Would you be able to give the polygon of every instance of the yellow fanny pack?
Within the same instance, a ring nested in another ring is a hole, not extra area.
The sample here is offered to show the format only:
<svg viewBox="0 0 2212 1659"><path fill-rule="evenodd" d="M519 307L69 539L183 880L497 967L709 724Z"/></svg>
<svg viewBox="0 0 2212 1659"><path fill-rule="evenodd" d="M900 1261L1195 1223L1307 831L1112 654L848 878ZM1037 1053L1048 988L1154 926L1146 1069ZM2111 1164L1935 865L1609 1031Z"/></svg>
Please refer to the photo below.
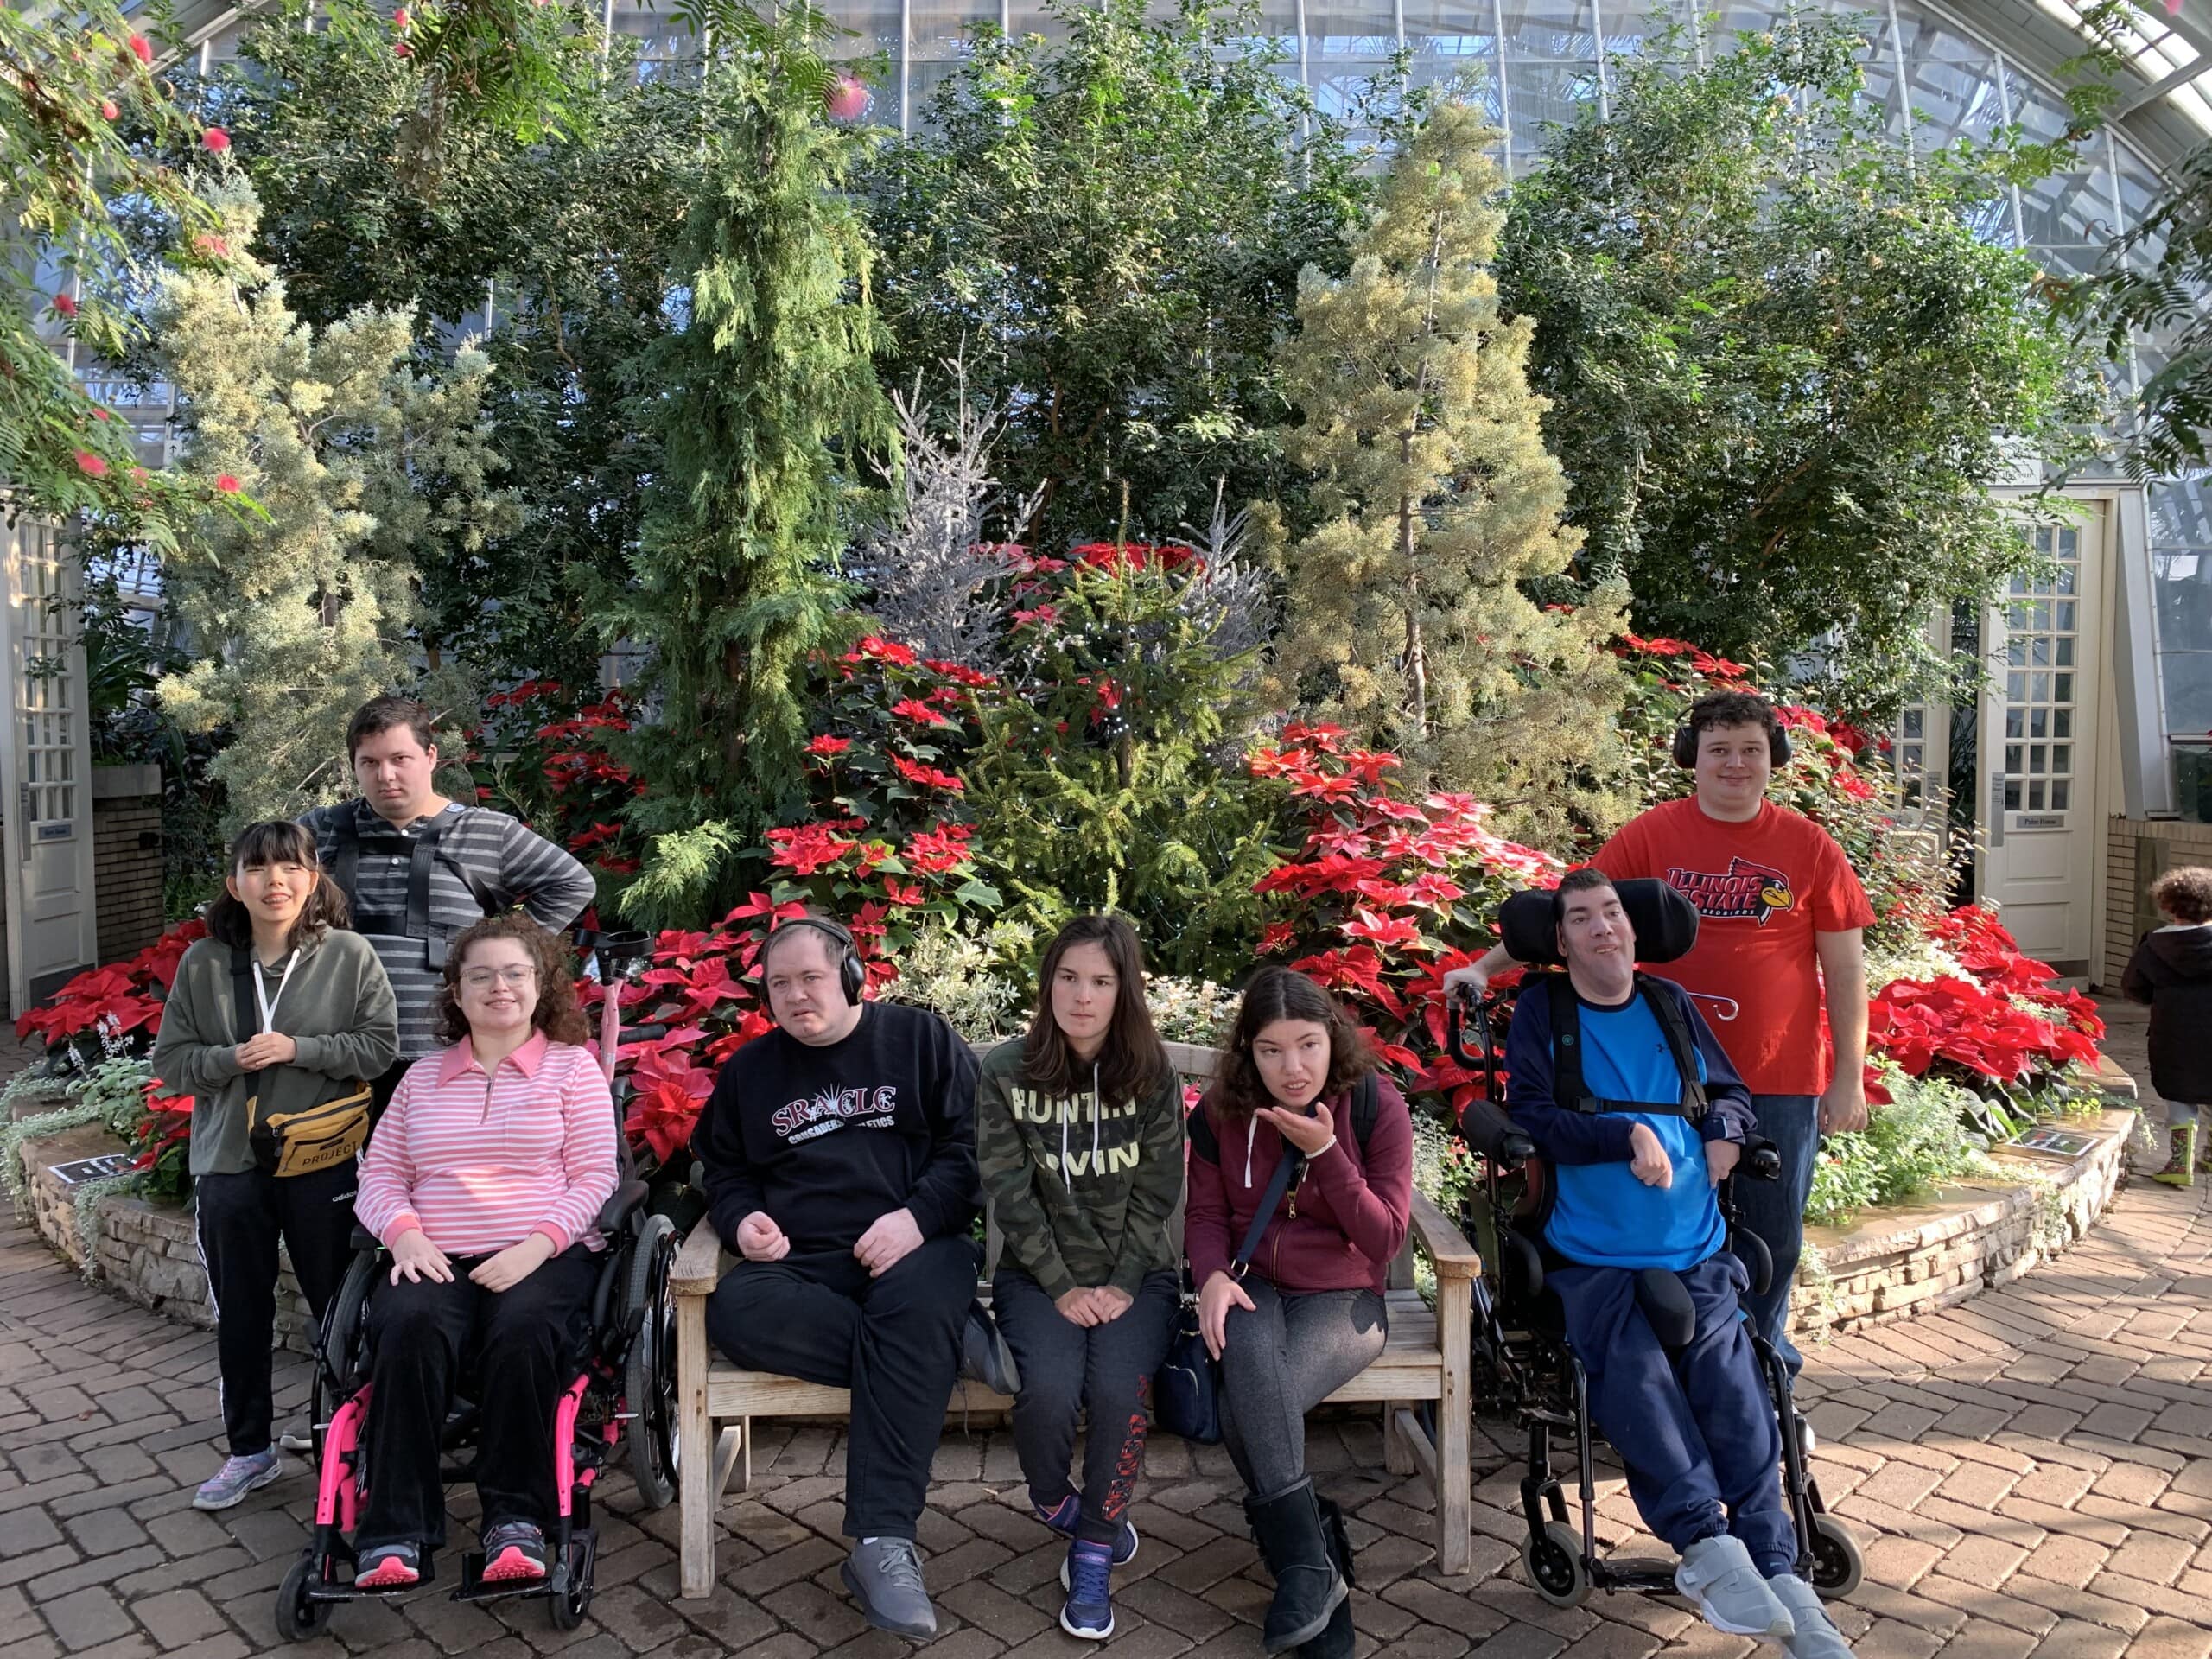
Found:
<svg viewBox="0 0 2212 1659"><path fill-rule="evenodd" d="M371 1088L365 1083L346 1096L295 1110L262 1112L257 1093L249 1096L246 1106L249 1141L257 1166L281 1178L311 1173L334 1167L357 1155L365 1142L371 1128Z"/></svg>

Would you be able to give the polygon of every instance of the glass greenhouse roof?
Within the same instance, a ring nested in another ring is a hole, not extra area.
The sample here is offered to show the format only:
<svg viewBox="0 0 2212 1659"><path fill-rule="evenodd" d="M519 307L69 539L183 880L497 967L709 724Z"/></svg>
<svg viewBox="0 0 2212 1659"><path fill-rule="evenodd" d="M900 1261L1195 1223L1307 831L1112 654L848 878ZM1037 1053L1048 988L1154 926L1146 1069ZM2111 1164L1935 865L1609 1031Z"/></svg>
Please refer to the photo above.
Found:
<svg viewBox="0 0 2212 1659"><path fill-rule="evenodd" d="M2169 16L2160 21L2140 10L2133 14L2135 21L2108 27L2108 41L2126 53L2149 85L2133 97L2122 100L2120 114L2143 107L2162 98L2202 131L2212 135L2212 86L2203 79L2212 72L2212 31L2188 15L2191 0L2168 0ZM2041 10L2086 35L2090 33L2082 10L2067 0L2036 0ZM2206 0L2193 0L2202 10Z"/></svg>

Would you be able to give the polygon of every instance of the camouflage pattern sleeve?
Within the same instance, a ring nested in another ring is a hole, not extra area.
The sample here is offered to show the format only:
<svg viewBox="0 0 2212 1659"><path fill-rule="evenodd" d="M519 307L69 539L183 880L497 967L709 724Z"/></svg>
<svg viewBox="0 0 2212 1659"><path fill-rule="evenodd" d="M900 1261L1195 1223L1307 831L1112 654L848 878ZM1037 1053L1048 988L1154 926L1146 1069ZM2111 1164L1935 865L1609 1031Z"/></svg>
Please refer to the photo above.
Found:
<svg viewBox="0 0 2212 1659"><path fill-rule="evenodd" d="M1027 1275L1054 1300L1077 1287L1063 1258L1047 1209L1037 1192L1038 1169L1015 1120L1010 1090L1018 1085L1006 1070L986 1066L976 1090L977 1146L981 1179L992 1217L1003 1239L1003 1262Z"/></svg>
<svg viewBox="0 0 2212 1659"><path fill-rule="evenodd" d="M1184 1193L1185 1120L1182 1079L1171 1071L1147 1102L1141 1135L1141 1160L1128 1193L1124 1232L1111 1283L1134 1297L1149 1273L1177 1267L1180 1255L1179 1243L1170 1236L1170 1223Z"/></svg>

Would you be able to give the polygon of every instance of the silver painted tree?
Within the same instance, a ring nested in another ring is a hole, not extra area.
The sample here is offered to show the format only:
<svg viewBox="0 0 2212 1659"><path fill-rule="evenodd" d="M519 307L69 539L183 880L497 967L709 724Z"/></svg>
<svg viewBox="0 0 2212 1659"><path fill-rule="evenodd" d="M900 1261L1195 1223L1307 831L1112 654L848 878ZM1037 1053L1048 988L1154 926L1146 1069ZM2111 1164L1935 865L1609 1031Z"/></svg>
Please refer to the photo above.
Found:
<svg viewBox="0 0 2212 1659"><path fill-rule="evenodd" d="M1564 524L1565 480L1539 429L1545 404L1526 383L1530 325L1501 320L1491 265L1502 222L1500 174L1485 152L1498 137L1465 105L1446 101L1408 138L1386 176L1346 276L1335 281L1310 267L1300 276L1298 332L1283 347L1284 383L1305 421L1285 435L1289 454L1315 473L1323 523L1289 550L1289 621L1274 660L1283 691L1372 742L1397 749L1415 778L1485 794L1517 823L1532 829L1567 808L1602 821L1609 811L1593 781L1612 772L1610 715L1621 697L1621 677L1607 649L1625 594L1605 588L1571 609L1539 604L1529 588L1567 574L1582 538Z"/></svg>
<svg viewBox="0 0 2212 1659"><path fill-rule="evenodd" d="M318 333L296 320L273 270L245 256L259 210L249 190L235 183L221 193L220 264L167 276L156 323L164 369L176 389L186 438L178 467L219 493L245 492L261 505L257 516L203 515L187 525L163 565L166 587L200 655L189 671L164 679L159 692L173 716L190 730L230 727L232 739L211 770L227 790L226 831L256 819L289 815L350 792L342 735L351 710L371 695L406 688L449 706L466 693L451 670L416 662L417 571L516 525L520 509L489 481L496 465L480 409L491 365L472 344L464 344L448 372L428 376L411 364L415 319L406 312L365 306Z"/></svg>

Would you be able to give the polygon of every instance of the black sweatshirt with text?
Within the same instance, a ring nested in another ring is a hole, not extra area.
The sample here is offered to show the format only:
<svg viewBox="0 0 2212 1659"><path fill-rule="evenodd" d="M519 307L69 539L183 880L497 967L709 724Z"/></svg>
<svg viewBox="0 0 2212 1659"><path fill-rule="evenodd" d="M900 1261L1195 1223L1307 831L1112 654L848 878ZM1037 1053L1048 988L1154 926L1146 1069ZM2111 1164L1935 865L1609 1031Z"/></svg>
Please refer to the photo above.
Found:
<svg viewBox="0 0 2212 1659"><path fill-rule="evenodd" d="M730 1056L695 1129L691 1150L702 1164L711 1223L733 1251L739 1224L754 1211L766 1212L790 1238L794 1255L849 1249L876 1219L903 1206L911 1211L925 1238L968 1233L980 1205L975 1112L976 1065L966 1044L944 1019L919 1008L871 1001L851 1033L836 1044L810 1047L779 1029L760 1037Z"/></svg>

